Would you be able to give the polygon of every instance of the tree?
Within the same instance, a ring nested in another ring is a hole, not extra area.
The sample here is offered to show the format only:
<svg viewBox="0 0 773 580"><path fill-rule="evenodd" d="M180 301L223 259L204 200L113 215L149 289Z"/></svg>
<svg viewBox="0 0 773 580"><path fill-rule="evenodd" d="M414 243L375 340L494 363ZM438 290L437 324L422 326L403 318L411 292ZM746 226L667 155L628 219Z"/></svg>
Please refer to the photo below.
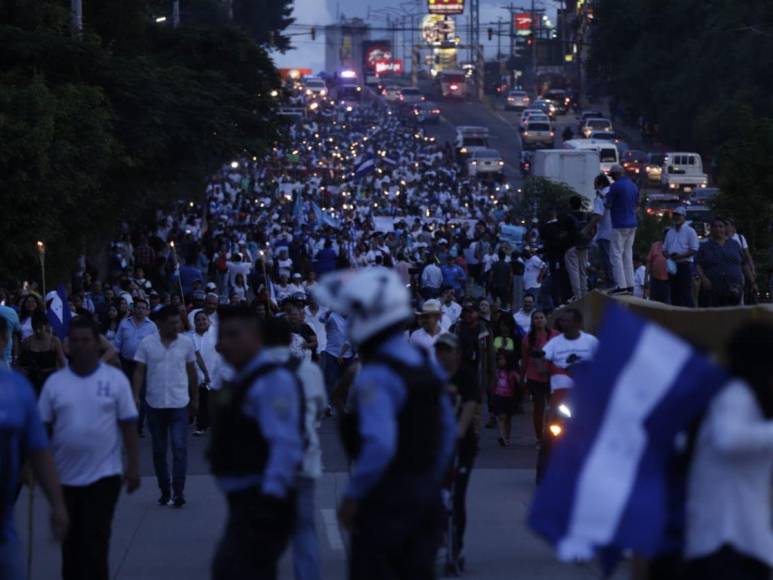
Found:
<svg viewBox="0 0 773 580"><path fill-rule="evenodd" d="M270 91L278 86L279 78L267 53L237 27L216 25L171 29L156 25L152 17L158 8L150 0L127 4L116 0L93 0L85 5L91 11L81 40L69 37L66 14L57 0L0 0L0 14L7 18L0 25L0 125L0 173L3 177L0 224L4 242L0 251L0 277L16 279L36 275L35 242L42 239L47 245L47 266L54 279L60 279L71 270L75 257L91 247L102 247L123 220L130 220L174 200L200 195L208 176L225 160L236 154L256 154L279 136Z"/></svg>
<svg viewBox="0 0 773 580"><path fill-rule="evenodd" d="M295 21L291 17L293 0L233 0L234 21L246 30L260 45L273 47L283 52L290 48L290 39L280 33Z"/></svg>

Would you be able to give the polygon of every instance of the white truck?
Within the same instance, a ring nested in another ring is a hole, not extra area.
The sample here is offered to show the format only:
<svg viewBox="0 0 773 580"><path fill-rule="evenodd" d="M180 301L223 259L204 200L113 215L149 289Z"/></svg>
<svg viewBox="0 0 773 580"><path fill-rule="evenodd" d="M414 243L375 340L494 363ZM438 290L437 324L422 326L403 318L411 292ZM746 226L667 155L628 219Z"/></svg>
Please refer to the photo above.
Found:
<svg viewBox="0 0 773 580"><path fill-rule="evenodd" d="M703 171L701 156L697 153L687 152L669 152L665 154L662 166L661 179L661 187L665 190L691 192L699 188L706 188L708 184L708 177Z"/></svg>
<svg viewBox="0 0 773 580"><path fill-rule="evenodd" d="M584 197L592 204L595 197L594 180L599 173L599 151L592 149L551 149L549 150L538 150L534 152L532 160L532 175L545 178L556 183L565 184Z"/></svg>

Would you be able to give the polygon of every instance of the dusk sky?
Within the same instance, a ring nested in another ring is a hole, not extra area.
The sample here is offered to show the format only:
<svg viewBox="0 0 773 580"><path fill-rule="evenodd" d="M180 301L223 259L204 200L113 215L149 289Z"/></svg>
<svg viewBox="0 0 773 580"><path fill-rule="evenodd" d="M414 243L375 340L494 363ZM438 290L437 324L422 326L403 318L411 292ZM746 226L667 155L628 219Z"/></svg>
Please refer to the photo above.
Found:
<svg viewBox="0 0 773 580"><path fill-rule="evenodd" d="M384 13L375 18L372 12L385 7L402 8L408 13L426 12L426 0L295 0L294 17L299 24L313 24L323 26L336 20L337 15L367 19L369 7L372 13L369 22L375 26L386 26ZM275 55L276 64L281 67L308 67L317 72L324 66L324 34L319 33L314 41L304 36L292 38L295 48L284 55ZM509 2L493 0L481 0L481 37L488 54L496 51L496 39L489 43L487 39L484 24L496 22L498 18L508 20L508 10L503 7ZM556 5L561 4L552 0L538 0L536 4L537 8L546 8L551 19L555 14ZM463 17L457 17L457 24L466 23L469 14L465 13ZM530 2L523 0L519 2L512 2L516 5L530 6ZM503 46L508 41L503 39Z"/></svg>

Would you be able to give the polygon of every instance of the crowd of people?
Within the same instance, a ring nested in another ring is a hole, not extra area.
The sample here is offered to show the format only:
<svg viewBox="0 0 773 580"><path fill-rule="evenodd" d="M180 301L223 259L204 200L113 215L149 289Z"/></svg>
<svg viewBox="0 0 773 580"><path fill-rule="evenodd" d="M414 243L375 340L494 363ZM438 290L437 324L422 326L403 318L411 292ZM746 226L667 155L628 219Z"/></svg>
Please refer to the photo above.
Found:
<svg viewBox="0 0 773 580"><path fill-rule="evenodd" d="M512 418L531 401L534 445L543 437L543 415L552 391L571 388L567 367L593 356L596 340L583 332L580 312L569 307L551 324L550 312L584 296L592 286L691 307L696 275L715 306L739 303L754 267L728 220L715 220L710 240L701 245L679 209L668 232L642 263L633 253L640 193L619 166L596 180L598 194L591 210L573 196L566 211L546 207L546 221L514 215L509 188L466 178L450 145L441 145L408 117L378 101L365 99L355 107L324 101L314 116L292 125L285 140L259 157L235 159L211 178L203 203L187 202L157 213L154 224L129 229L112 245L105 278L87 258L78 263L65 304L70 327L56 336L50 318L52 296L41 296L34 284L0 289L0 366L21 370L33 387L18 398L19 429L35 473L53 505L53 527L64 539L62 576L66 579L107 578L110 527L124 474L129 493L138 488L138 440L149 431L161 506L184 507L189 425L197 436L209 436L209 458L219 486L229 499L229 521L213 565L214 578L275 578L277 557L291 543L296 579L319 579L320 557L314 523L314 483L324 469L317 430L324 416L337 416L354 468L338 517L353 534L351 578L385 578L397 568L403 578L431 577L439 506L430 501L456 457L452 507L456 524L452 547L457 561L463 561L466 489L484 428L498 429L498 445L512 445ZM3 531L0 564L22 578L11 519L18 469L4 471ZM398 530L387 538L377 531L388 521ZM438 396L450 380L452 397ZM127 467L122 467L121 446L127 450Z"/></svg>

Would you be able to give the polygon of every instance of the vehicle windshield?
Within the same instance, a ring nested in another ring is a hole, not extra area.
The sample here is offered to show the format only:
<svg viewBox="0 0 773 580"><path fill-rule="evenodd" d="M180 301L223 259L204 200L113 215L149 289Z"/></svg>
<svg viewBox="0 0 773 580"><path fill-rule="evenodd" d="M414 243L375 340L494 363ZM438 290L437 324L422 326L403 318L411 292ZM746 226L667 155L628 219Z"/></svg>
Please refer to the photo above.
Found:
<svg viewBox="0 0 773 580"><path fill-rule="evenodd" d="M612 126L609 121L604 119L592 119L587 122L588 126L592 128L604 128Z"/></svg>
<svg viewBox="0 0 773 580"><path fill-rule="evenodd" d="M420 91L417 89L411 88L407 88L409 89L402 89L402 94L405 95L419 95Z"/></svg>
<svg viewBox="0 0 773 580"><path fill-rule="evenodd" d="M600 157L600 162L607 162L605 163L613 162L617 162L617 153L615 149L601 149L599 153Z"/></svg>
<svg viewBox="0 0 773 580"><path fill-rule="evenodd" d="M324 87L325 85L324 81L320 79L308 79L304 81L305 85L309 87Z"/></svg>
<svg viewBox="0 0 773 580"><path fill-rule="evenodd" d="M509 96L514 97L523 97L527 96L525 92L519 91L514 91L509 93Z"/></svg>
<svg viewBox="0 0 773 580"><path fill-rule="evenodd" d="M469 147L486 147L488 144L486 138L480 137L464 137L463 140L464 146Z"/></svg>
<svg viewBox="0 0 773 580"><path fill-rule="evenodd" d="M476 151L474 155L475 158L496 159L500 158L499 154L496 150L490 149L483 149L485 150Z"/></svg>
<svg viewBox="0 0 773 580"><path fill-rule="evenodd" d="M550 128L549 124L545 123L529 123L528 126L528 130L531 131L548 131L551 129Z"/></svg>
<svg viewBox="0 0 773 580"><path fill-rule="evenodd" d="M650 153L648 162L655 165L662 165L663 161L664 161L665 155L663 154L651 154Z"/></svg>
<svg viewBox="0 0 773 580"><path fill-rule="evenodd" d="M646 157L644 152L637 150L629 150L625 155L625 160L631 162L635 162L639 163L644 161L645 157Z"/></svg>
<svg viewBox="0 0 773 580"><path fill-rule="evenodd" d="M563 91L547 91L543 97L544 98L550 100L560 100L564 98L565 96L565 92Z"/></svg>
<svg viewBox="0 0 773 580"><path fill-rule="evenodd" d="M605 140L610 140L608 141L614 140L615 137L614 134L606 132L594 132L593 131L592 138L596 139Z"/></svg>

